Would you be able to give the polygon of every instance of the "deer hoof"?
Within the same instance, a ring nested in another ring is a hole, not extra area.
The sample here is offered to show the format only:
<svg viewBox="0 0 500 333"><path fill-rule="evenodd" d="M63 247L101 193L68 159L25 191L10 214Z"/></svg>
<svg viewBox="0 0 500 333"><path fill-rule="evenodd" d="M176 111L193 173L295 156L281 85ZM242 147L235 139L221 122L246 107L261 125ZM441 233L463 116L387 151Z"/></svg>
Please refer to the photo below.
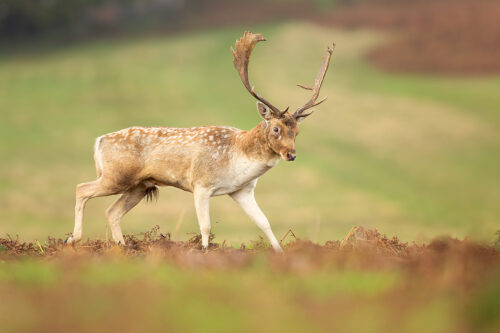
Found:
<svg viewBox="0 0 500 333"><path fill-rule="evenodd" d="M279 246L275 247L273 247L274 252L279 254L283 254L284 253L283 249Z"/></svg>

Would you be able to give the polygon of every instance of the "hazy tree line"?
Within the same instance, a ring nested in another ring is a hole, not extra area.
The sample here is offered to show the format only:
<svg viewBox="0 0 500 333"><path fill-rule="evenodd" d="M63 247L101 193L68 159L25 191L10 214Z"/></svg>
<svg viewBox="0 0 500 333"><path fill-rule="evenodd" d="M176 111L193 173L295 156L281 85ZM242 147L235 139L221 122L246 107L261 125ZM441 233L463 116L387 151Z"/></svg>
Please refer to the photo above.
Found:
<svg viewBox="0 0 500 333"><path fill-rule="evenodd" d="M109 30L117 30L143 26L159 20L167 24L180 18L179 13L198 7L203 6L204 0L63 0L0 0L0 37L18 38L23 37L33 37L50 34L73 36L89 34Z"/></svg>
<svg viewBox="0 0 500 333"><path fill-rule="evenodd" d="M24 39L42 36L71 37L87 36L104 32L117 32L156 28L177 28L186 26L185 22L189 20L188 26L196 25L199 20L209 24L226 23L231 20L238 23L256 21L263 21L275 18L294 17L304 14L304 9L310 8L321 11L325 8L337 4L347 4L362 1L392 1L390 0L0 0L0 39Z"/></svg>

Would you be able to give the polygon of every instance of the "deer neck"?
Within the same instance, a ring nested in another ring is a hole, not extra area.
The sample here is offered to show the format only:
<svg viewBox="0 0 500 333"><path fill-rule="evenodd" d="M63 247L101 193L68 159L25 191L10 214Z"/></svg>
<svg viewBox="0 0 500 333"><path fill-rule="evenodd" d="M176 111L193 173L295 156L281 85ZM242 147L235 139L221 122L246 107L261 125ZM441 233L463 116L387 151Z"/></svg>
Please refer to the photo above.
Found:
<svg viewBox="0 0 500 333"><path fill-rule="evenodd" d="M266 125L265 121L263 121L249 131L245 131L238 137L236 141L236 145L241 152L249 159L261 161L267 164L275 165L277 161L279 161L280 156L272 150L269 144L266 133Z"/></svg>

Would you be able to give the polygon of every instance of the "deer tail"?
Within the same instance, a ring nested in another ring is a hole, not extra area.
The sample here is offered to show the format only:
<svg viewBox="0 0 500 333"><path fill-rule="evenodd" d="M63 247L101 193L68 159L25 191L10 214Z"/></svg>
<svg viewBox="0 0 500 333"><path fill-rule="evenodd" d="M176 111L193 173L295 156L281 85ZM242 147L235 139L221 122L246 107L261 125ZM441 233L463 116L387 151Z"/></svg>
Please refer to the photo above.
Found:
<svg viewBox="0 0 500 333"><path fill-rule="evenodd" d="M159 190L157 186L151 186L153 187L148 187L146 190L145 197L146 195L146 201L148 202L152 202L153 200L157 201L158 199L159 194Z"/></svg>

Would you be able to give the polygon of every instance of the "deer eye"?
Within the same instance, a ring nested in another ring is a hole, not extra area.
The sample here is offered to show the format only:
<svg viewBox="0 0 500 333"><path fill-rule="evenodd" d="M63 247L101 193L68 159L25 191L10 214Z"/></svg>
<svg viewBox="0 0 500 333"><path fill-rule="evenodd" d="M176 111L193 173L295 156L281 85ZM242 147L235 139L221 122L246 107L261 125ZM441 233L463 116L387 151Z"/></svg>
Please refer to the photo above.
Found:
<svg viewBox="0 0 500 333"><path fill-rule="evenodd" d="M279 128L278 127L274 127L273 130L276 134L277 133L279 132Z"/></svg>

